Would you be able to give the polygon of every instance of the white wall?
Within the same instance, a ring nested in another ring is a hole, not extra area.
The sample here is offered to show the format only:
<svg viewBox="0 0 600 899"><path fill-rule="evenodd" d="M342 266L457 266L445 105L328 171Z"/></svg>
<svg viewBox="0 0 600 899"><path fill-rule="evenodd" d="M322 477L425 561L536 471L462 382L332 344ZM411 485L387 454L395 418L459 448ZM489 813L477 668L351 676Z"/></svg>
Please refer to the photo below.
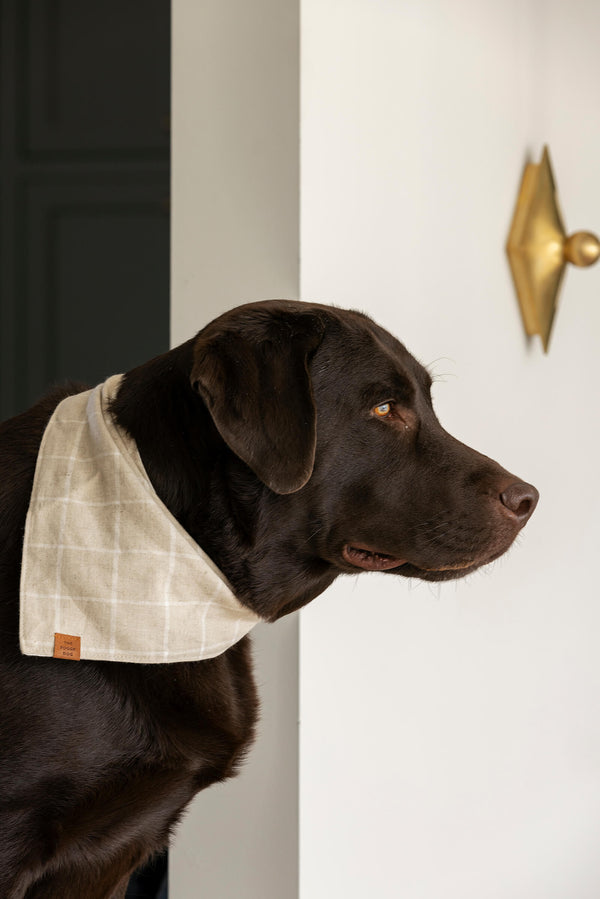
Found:
<svg viewBox="0 0 600 899"><path fill-rule="evenodd" d="M536 514L509 556L469 580L434 589L381 574L343 580L301 616L300 869L302 899L364 899L585 899L600 896L600 715L600 606L596 584L599 500L597 367L600 347L599 270L569 272L549 357L524 336L503 250L526 152L539 159L543 142L550 142L567 223L575 228L599 226L600 180L597 174L600 7L591 0L567 4L509 0L302 0L301 294L304 299L326 299L365 309L398 335L418 357L445 378L434 389L436 408L447 428L539 487L542 497Z"/></svg>
<svg viewBox="0 0 600 899"><path fill-rule="evenodd" d="M172 129L172 344L181 342L222 311L242 302L271 297L298 296L299 62L299 18L297 0L252 0L252 4L234 0L173 0Z"/></svg>
<svg viewBox="0 0 600 899"><path fill-rule="evenodd" d="M258 298L298 296L299 162L299 129L298 6L289 0L201 0L173 0L172 289L172 344L184 341L226 308ZM293 617L270 627L258 626L253 635L263 710L258 739L240 777L199 795L179 828L170 855L170 899L291 899L298 894L298 839L298 619Z"/></svg>

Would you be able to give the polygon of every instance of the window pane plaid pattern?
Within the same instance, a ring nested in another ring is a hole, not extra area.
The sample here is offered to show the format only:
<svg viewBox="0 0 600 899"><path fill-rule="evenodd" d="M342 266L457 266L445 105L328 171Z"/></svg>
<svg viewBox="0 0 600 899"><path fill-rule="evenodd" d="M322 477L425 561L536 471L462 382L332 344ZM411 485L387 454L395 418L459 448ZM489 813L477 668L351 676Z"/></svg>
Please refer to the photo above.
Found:
<svg viewBox="0 0 600 899"><path fill-rule="evenodd" d="M20 641L24 655L53 656L55 633L81 637L81 658L144 663L203 660L221 654L247 634L260 618L237 600L222 573L169 512L153 490L134 442L113 421L107 409L120 384L121 376L114 376L94 389L65 399L56 409L46 429L39 452L25 532L21 580Z"/></svg>

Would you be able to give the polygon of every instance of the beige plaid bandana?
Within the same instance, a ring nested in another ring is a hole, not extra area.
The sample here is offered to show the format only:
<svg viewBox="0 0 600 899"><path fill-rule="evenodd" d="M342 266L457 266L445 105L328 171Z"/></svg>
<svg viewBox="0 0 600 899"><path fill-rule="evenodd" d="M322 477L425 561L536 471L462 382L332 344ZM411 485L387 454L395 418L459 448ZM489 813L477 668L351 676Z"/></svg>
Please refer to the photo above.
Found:
<svg viewBox="0 0 600 899"><path fill-rule="evenodd" d="M107 407L119 387L121 376L114 376L91 391L67 398L59 404L46 429L39 452L25 532L21 579L20 642L23 654L88 659L149 663L201 660L217 656L241 639L261 619L237 600L224 576L163 505L148 479L135 443L114 424Z"/></svg>

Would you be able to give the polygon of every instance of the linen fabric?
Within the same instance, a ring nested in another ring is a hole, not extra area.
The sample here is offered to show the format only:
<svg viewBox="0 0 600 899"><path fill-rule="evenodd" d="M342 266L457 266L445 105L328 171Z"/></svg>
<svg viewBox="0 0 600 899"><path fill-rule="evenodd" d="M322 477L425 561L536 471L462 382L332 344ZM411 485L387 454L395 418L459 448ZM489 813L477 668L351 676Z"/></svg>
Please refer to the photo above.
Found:
<svg viewBox="0 0 600 899"><path fill-rule="evenodd" d="M20 590L20 645L24 655L53 656L55 633L81 637L81 659L152 663L202 660L217 656L239 641L261 618L239 602L223 574L164 506L150 483L134 441L113 422L108 405L118 391L122 376L116 375L90 391L69 397L58 405L44 433L38 456L25 531Z"/></svg>

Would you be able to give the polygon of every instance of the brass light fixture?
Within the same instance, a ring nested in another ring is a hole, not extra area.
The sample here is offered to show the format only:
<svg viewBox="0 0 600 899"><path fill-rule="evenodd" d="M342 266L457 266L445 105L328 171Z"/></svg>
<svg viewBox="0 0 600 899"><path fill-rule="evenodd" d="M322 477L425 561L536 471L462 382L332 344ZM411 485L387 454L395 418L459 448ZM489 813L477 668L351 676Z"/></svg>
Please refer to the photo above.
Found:
<svg viewBox="0 0 600 899"><path fill-rule="evenodd" d="M539 333L545 351L547 352L562 279L568 261L577 266L590 266L600 257L600 242L596 236L588 232L578 232L567 237L557 199L555 181L550 161L548 147L545 146L540 164L526 164L506 248L526 332L530 337Z"/></svg>

